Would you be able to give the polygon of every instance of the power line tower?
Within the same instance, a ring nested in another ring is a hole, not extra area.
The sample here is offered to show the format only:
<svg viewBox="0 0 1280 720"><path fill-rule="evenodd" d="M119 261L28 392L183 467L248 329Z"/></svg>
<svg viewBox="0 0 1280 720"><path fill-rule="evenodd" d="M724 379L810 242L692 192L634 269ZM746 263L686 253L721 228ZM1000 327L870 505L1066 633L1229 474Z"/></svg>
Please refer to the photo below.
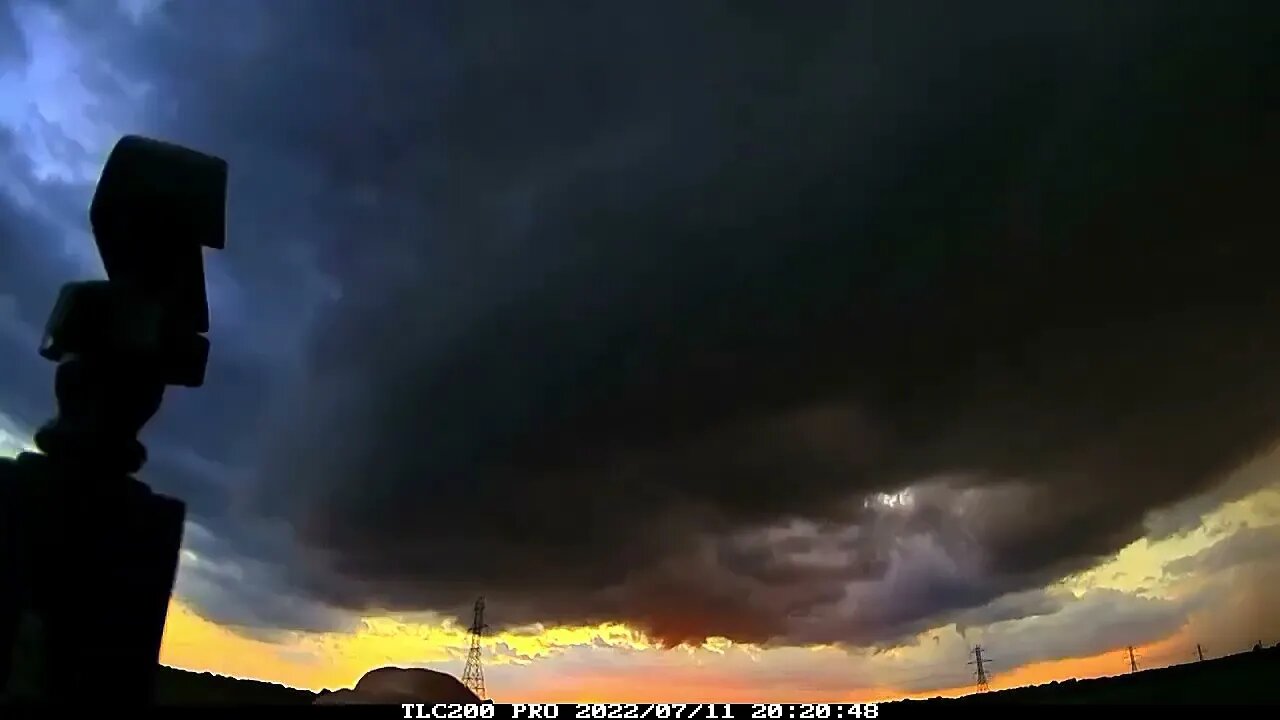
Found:
<svg viewBox="0 0 1280 720"><path fill-rule="evenodd" d="M486 693L481 660L481 638L486 627L484 620L484 613L485 605L484 598L480 597L475 601L473 622L470 628L470 647L461 682L472 691L482 700L486 699Z"/></svg>
<svg viewBox="0 0 1280 720"><path fill-rule="evenodd" d="M1127 652L1131 673L1135 673L1139 671L1134 652L1134 648L1131 645L1127 647Z"/></svg>
<svg viewBox="0 0 1280 720"><path fill-rule="evenodd" d="M974 660L967 663L975 666L974 674L976 681L976 692L980 693L989 691L989 680L985 665L990 662L990 659L983 656L984 649L979 645L974 645L973 652Z"/></svg>
<svg viewBox="0 0 1280 720"><path fill-rule="evenodd" d="M1200 662L1204 662L1204 658L1203 651L1201 645L1197 643L1196 647L1198 659Z"/></svg>

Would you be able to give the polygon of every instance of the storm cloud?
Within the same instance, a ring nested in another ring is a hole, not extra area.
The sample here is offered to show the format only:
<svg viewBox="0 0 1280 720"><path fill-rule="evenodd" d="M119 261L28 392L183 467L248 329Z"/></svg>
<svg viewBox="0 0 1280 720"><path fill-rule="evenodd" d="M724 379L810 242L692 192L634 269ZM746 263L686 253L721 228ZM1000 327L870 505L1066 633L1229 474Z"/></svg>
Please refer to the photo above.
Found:
<svg viewBox="0 0 1280 720"><path fill-rule="evenodd" d="M1140 536L1144 513L1196 493L1275 437L1279 395L1275 294L1268 279L1273 222L1262 210L1272 144L1258 82L1265 58L1243 15L1019 10L963 15L845 4L803 14L751 4L732 11L636 9L583 14L491 8L446 18L445 53L459 66L436 123L446 181L414 256L430 271L341 305L318 340L296 423L266 463L258 495L327 558L302 580L340 604L457 607L479 591L519 621L628 620L670 642L719 635L748 640L865 642L1082 568ZM771 542L773 527L804 521L851 535L841 548L822 531ZM929 479L894 508L874 498Z"/></svg>
<svg viewBox="0 0 1280 720"><path fill-rule="evenodd" d="M207 479L197 517L230 553L268 563L260 582L339 608L461 612L482 593L505 624L625 621L670 644L716 635L757 642L884 644L942 624L1051 613L1054 600L1035 591L1141 537L1148 514L1205 492L1280 435L1280 292L1273 281L1275 221L1266 206L1277 156L1270 4L900 3L606 3L279 2L220 10L178 1L104 21L85 4L58 4L69 25L110 38L120 73L146 79L143 128L228 157L233 168L231 242L213 271L216 359L207 389L165 408L164 442L197 442L235 481ZM157 482L201 476L175 459ZM287 626L280 611L244 621Z"/></svg>

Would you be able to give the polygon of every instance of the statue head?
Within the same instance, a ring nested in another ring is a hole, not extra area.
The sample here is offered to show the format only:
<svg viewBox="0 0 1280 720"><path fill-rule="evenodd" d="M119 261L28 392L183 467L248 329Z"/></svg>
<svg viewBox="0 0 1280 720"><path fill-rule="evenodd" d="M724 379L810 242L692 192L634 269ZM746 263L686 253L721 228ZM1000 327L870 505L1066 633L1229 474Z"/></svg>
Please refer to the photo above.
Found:
<svg viewBox="0 0 1280 720"><path fill-rule="evenodd" d="M107 159L90 207L90 223L109 280L74 283L64 286L50 318L40 352L45 358L60 362L69 356L144 369L163 385L202 386L208 357L209 316L202 248L223 249L225 242L225 212L228 170L226 161L172 144L130 135L118 142Z"/></svg>

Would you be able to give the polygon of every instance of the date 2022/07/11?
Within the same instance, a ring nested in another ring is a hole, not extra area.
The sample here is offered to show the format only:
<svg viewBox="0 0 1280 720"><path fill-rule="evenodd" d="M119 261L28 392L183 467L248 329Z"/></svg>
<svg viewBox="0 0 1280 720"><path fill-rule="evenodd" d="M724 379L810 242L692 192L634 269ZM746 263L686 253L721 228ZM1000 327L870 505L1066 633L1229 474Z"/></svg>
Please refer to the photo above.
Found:
<svg viewBox="0 0 1280 720"><path fill-rule="evenodd" d="M497 720L506 718L532 720L681 720L877 720L879 713L876 703L561 703L557 704L489 703L479 704L402 704L405 720Z"/></svg>

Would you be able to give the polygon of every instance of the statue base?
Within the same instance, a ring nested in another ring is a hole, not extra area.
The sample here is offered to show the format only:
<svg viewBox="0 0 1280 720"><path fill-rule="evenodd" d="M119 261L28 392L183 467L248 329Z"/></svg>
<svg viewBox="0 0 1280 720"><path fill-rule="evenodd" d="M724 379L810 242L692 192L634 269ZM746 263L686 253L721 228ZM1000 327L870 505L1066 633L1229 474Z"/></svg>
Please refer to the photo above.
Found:
<svg viewBox="0 0 1280 720"><path fill-rule="evenodd" d="M153 702L162 638L182 540L185 504L157 493L128 474L110 477L37 453L25 453L12 460L0 460L0 688L9 690L8 697L25 696L44 702L100 698L134 705Z"/></svg>

